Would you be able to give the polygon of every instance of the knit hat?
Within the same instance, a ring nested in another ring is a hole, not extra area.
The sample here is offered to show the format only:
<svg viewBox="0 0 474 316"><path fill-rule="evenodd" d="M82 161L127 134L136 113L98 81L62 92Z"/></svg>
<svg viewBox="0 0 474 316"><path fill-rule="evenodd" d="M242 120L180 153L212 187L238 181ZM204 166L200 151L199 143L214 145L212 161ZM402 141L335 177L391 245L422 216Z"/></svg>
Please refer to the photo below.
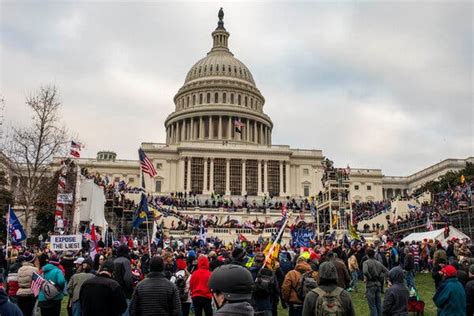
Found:
<svg viewBox="0 0 474 316"><path fill-rule="evenodd" d="M55 265L59 265L60 264L60 260L58 255L54 254L55 255L52 255L48 261L48 263Z"/></svg>
<svg viewBox="0 0 474 316"><path fill-rule="evenodd" d="M155 256L151 258L150 263L150 272L163 272L164 270L164 261L162 257L158 256Z"/></svg>
<svg viewBox="0 0 474 316"><path fill-rule="evenodd" d="M322 263L319 268L319 275L321 279L336 280L338 279L337 272L336 268L332 262L327 261L323 263Z"/></svg>
<svg viewBox="0 0 474 316"><path fill-rule="evenodd" d="M35 259L35 255L29 252L30 251L25 251L25 252L22 257L23 257L23 261L27 262L31 262L30 263L34 261Z"/></svg>
<svg viewBox="0 0 474 316"><path fill-rule="evenodd" d="M451 265L446 265L441 271L447 278L457 276L457 271L455 267Z"/></svg>
<svg viewBox="0 0 474 316"><path fill-rule="evenodd" d="M246 251L242 248L235 248L232 252L231 256L232 258L233 259L239 261L243 259L246 255Z"/></svg>
<svg viewBox="0 0 474 316"><path fill-rule="evenodd" d="M108 260L103 263L103 264L100 271L106 271L112 273L114 272L114 264L112 260Z"/></svg>

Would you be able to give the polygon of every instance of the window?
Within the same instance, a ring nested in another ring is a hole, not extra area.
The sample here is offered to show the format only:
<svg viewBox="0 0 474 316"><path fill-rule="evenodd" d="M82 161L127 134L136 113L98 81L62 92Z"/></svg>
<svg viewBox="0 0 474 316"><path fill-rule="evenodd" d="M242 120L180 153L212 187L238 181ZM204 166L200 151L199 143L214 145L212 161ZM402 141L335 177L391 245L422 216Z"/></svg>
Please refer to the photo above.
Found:
<svg viewBox="0 0 474 316"><path fill-rule="evenodd" d="M239 93L238 97L237 102L238 100L238 105L241 105L241 96Z"/></svg>
<svg viewBox="0 0 474 316"><path fill-rule="evenodd" d="M367 190L370 191L371 191L371 185L367 185Z"/></svg>
<svg viewBox="0 0 474 316"><path fill-rule="evenodd" d="M192 100L192 105L195 105L196 103L196 95L193 95Z"/></svg>
<svg viewBox="0 0 474 316"><path fill-rule="evenodd" d="M189 107L189 103L190 99L188 95L187 97L186 106Z"/></svg>
<svg viewBox="0 0 474 316"><path fill-rule="evenodd" d="M214 96L214 103L218 103L218 93L216 92Z"/></svg>
<svg viewBox="0 0 474 316"><path fill-rule="evenodd" d="M267 184L268 192L270 196L279 196L280 191L280 165L279 161L272 161L272 160L267 162Z"/></svg>
<svg viewBox="0 0 474 316"><path fill-rule="evenodd" d="M130 183L134 183L135 178L134 180L134 178L129 178L128 182Z"/></svg>
<svg viewBox="0 0 474 316"><path fill-rule="evenodd" d="M304 188L304 196L307 197L309 196L309 191L310 189L308 185L305 185Z"/></svg>
<svg viewBox="0 0 474 316"><path fill-rule="evenodd" d="M233 104L234 104L234 96L233 92L230 96L230 103Z"/></svg>
<svg viewBox="0 0 474 316"><path fill-rule="evenodd" d="M200 94L199 95L199 104L202 104L203 102L203 97L202 93Z"/></svg>
<svg viewBox="0 0 474 316"><path fill-rule="evenodd" d="M158 170L162 169L162 163L157 163L156 166L157 171Z"/></svg>
<svg viewBox="0 0 474 316"><path fill-rule="evenodd" d="M225 103L227 102L226 97L226 93L223 93L222 99L223 98L222 102Z"/></svg>
<svg viewBox="0 0 474 316"><path fill-rule="evenodd" d="M304 170L303 168L303 174L305 175L309 175L309 169L305 168Z"/></svg>
<svg viewBox="0 0 474 316"><path fill-rule="evenodd" d="M206 98L207 100L206 101L208 104L211 103L211 97L210 93L207 93L207 97Z"/></svg>
<svg viewBox="0 0 474 316"><path fill-rule="evenodd" d="M354 185L354 189L357 190L359 190L359 185Z"/></svg>
<svg viewBox="0 0 474 316"><path fill-rule="evenodd" d="M161 192L161 181L156 181L155 184L155 192Z"/></svg>
<svg viewBox="0 0 474 316"><path fill-rule="evenodd" d="M244 102L245 107L249 106L248 105L248 97L246 96L245 95Z"/></svg>

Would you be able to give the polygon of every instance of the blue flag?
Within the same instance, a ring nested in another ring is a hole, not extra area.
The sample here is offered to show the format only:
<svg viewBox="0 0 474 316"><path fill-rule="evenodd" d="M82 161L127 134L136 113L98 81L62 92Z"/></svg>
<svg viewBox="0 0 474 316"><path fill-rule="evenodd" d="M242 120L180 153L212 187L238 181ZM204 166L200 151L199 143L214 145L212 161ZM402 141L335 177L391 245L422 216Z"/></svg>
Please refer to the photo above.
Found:
<svg viewBox="0 0 474 316"><path fill-rule="evenodd" d="M134 214L133 223L133 228L138 228L145 220L149 214L148 202L147 199L146 195L142 192L140 202Z"/></svg>
<svg viewBox="0 0 474 316"><path fill-rule="evenodd" d="M18 243L27 238L26 234L21 224L13 210L14 209L9 208L8 219L8 227L12 242Z"/></svg>

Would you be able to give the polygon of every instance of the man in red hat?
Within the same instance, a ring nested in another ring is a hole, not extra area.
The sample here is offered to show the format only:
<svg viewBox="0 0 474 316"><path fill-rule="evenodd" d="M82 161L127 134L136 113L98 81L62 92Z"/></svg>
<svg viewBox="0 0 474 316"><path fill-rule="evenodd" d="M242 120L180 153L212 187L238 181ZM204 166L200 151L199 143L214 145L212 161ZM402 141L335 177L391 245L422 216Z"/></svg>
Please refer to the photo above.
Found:
<svg viewBox="0 0 474 316"><path fill-rule="evenodd" d="M466 299L465 292L463 287L457 278L457 271L455 267L451 265L446 265L440 272L442 275L444 280L438 288L434 297L433 298L434 303L438 308L438 316L462 316L466 314Z"/></svg>

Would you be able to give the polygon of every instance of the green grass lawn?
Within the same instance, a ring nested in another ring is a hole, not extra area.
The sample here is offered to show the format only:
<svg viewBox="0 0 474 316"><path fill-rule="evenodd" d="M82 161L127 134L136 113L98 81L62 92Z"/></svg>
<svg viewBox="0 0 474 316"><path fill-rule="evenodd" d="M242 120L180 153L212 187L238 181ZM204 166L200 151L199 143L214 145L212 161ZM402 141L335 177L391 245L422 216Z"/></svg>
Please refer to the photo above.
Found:
<svg viewBox="0 0 474 316"><path fill-rule="evenodd" d="M432 300L434 293L434 283L431 277L431 274L427 273L428 274L419 273L416 277L416 283L418 290L421 301L422 299L425 303L425 311L424 315L427 316L436 315L436 308ZM363 282L359 282L359 292L357 293L352 292L351 294L356 311L356 315L369 315L369 310L367 301L365 295L365 286ZM63 301L63 307L61 315L67 315L66 309L67 299L66 297ZM289 311L280 307L279 311L279 315L287 315ZM383 303L383 296L382 301Z"/></svg>

